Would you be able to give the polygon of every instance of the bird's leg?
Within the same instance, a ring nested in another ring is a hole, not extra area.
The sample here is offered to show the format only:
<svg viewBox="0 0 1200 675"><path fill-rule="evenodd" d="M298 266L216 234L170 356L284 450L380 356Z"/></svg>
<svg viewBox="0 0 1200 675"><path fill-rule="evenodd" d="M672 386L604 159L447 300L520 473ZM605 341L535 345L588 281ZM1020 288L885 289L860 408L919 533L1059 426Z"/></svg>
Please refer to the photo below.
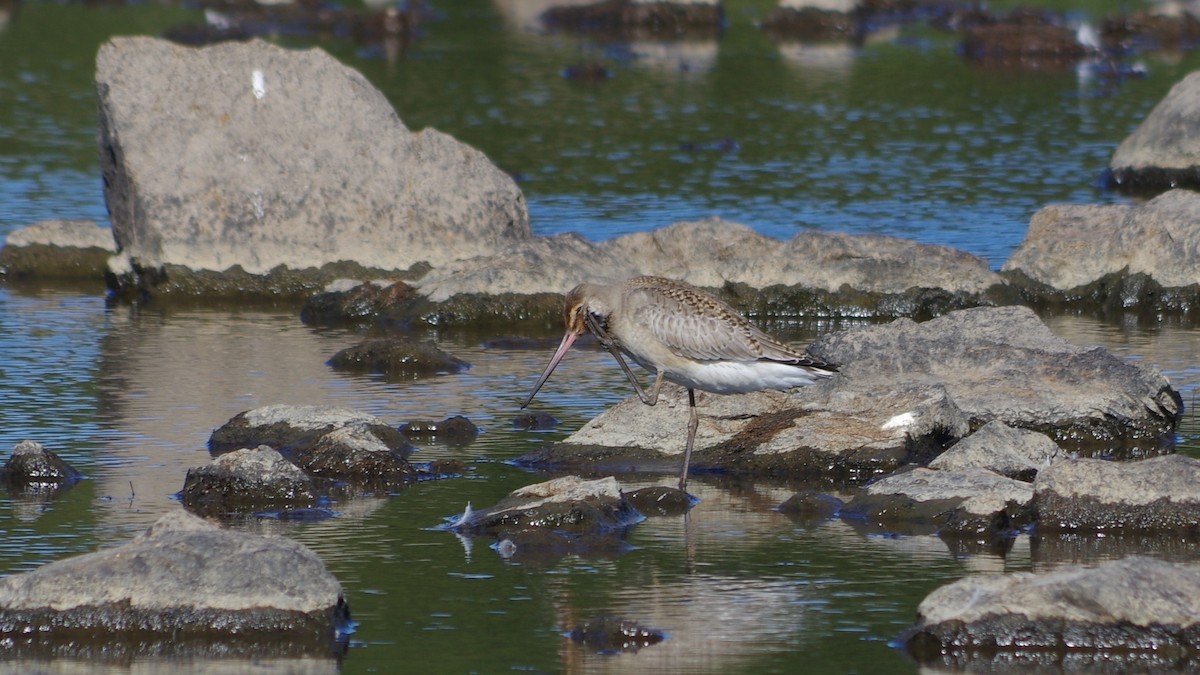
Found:
<svg viewBox="0 0 1200 675"><path fill-rule="evenodd" d="M686 492L686 487L690 462L690 458L692 451L695 437L698 427L698 415L696 409L694 389L688 388L689 408L689 421L687 431L687 436L683 460L679 482L679 489Z"/></svg>
<svg viewBox="0 0 1200 675"><path fill-rule="evenodd" d="M603 347L613 355L628 379L635 389L640 399L644 404L652 406L656 404L663 381L663 375L661 371L658 372L653 392L649 395L645 392L637 378L623 358L619 348L615 341L592 315L588 314L585 319L585 323Z"/></svg>

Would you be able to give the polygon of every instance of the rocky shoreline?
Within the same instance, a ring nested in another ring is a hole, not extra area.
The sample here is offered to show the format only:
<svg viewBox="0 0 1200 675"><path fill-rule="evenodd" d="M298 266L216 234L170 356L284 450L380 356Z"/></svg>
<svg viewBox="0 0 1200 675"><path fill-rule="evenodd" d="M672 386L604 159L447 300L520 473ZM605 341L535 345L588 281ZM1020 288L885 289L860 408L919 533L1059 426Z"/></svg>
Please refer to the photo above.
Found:
<svg viewBox="0 0 1200 675"><path fill-rule="evenodd" d="M1188 314L1200 299L1200 194L1173 188L1138 206L1047 205L1033 217L1026 239L998 273L969 253L882 236L805 233L784 242L721 219L676 224L595 244L577 235L534 237L517 184L474 149L434 130L410 133L378 91L320 50L287 51L261 41L191 50L147 38L116 38L102 49L96 65L103 165L112 230L84 222L42 222L11 234L0 254L5 279L105 280L114 300L262 299L300 306L306 323L367 323L386 330L498 323L546 327L561 322L561 292L583 279L605 283L648 272L707 287L756 319L853 316L892 321L823 336L810 350L843 367L836 379L805 390L702 397L694 467L701 473L815 480L850 495L798 494L792 507L893 532L917 527L979 546L1001 546L1019 532L1145 533L1189 537L1200 535L1200 462L1171 454L1183 401L1159 372L1054 337L1030 307ZM73 558L2 580L0 612L11 632L50 627L22 645L133 626L152 637L222 626L240 639L295 632L307 651L336 652L349 611L336 582L307 548L218 528L180 510L122 549ZM524 455L521 465L569 475L523 488L494 506L447 515L447 528L465 537L489 537L504 557L622 550L624 533L647 516L671 517L689 508L687 494L625 494L611 474L672 470L682 442L682 390L671 388L653 409L632 398L611 408L565 440ZM262 511L310 513L348 494L390 492L418 480L452 479L472 470L462 463L415 465L404 433L393 424L346 410L270 406L241 413L212 435L213 463L188 472L179 496L186 510L222 521ZM1131 558L1099 568L963 580L927 597L907 645L924 662L955 664L1007 648L1016 635L1036 635L1036 647L1052 653L1069 641L1090 653L1135 652L1156 640L1195 663L1196 615L1147 612L1076 617L1071 603L1004 605L1011 594L1086 596L1096 584L1117 590L1112 605L1146 603L1146 586L1128 580L1151 570L1158 588L1195 598L1195 567ZM1165 130L1197 108L1200 79L1191 76L1179 84L1112 158L1118 182L1195 169L1163 155ZM233 552L269 550L282 568L239 583L264 590L283 577L320 596L305 605L266 599L251 610L188 585L239 566ZM343 355L337 366L413 378L469 367L448 354L371 341ZM81 478L37 448L21 444L4 472L9 489L64 491ZM197 575L161 579L161 594L146 598L141 569L170 569L146 552L178 537ZM966 598L1000 598L998 608L951 613ZM296 176L282 165L298 165L317 182L295 194ZM114 571L114 557L144 561L131 572ZM161 115L189 120L164 134ZM337 124L323 117L330 98L338 100ZM148 91L172 92L149 106ZM203 145L208 162L188 154ZM50 593L83 588L69 599Z"/></svg>

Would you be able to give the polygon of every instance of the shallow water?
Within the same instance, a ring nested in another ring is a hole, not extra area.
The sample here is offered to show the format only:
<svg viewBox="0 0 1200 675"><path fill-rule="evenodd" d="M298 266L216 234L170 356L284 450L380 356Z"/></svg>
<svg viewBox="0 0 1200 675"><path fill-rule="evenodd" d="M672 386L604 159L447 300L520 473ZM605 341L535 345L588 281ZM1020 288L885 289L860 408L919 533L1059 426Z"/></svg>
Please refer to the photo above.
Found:
<svg viewBox="0 0 1200 675"><path fill-rule="evenodd" d="M478 440L465 446L423 445L413 459L456 458L469 462L469 475L333 505L338 517L318 522L251 521L245 528L288 535L314 548L343 583L358 629L340 669L351 673L414 670L446 672L906 672L916 668L888 644L911 622L918 602L933 588L969 573L1037 569L1144 553L1182 560L1198 557L1193 541L1018 538L1004 553L951 545L932 535L865 532L841 521L797 523L774 510L799 484L696 476L689 487L702 501L686 517L650 519L632 528L624 555L506 562L482 540L464 541L436 527L470 503L480 507L543 477L505 463L542 443L561 438L630 392L618 369L599 351L576 350L560 367L534 404L562 421L555 431L521 431L510 423L550 350L484 348L492 334L430 333L427 337L473 366L463 374L400 382L334 373L324 362L362 337L352 331L303 327L294 309L107 307L99 287L86 292L0 285L0 449L27 438L42 442L83 471L88 479L52 502L0 497L0 573L17 573L69 555L121 543L173 508L187 469L206 463L208 434L241 410L278 402L340 405L375 414L392 423L465 414L484 429ZM958 60L951 37L918 26L892 33L858 50L775 48L750 24L770 3L729 3L730 28L719 45L605 45L523 31L522 4L463 0L441 6L423 37L392 63L348 42L326 41L324 46L383 88L409 127L434 126L474 145L521 178L538 234L577 230L596 240L714 213L782 238L805 228L892 234L967 249L998 267L1020 240L1031 213L1046 203L1121 201L1092 187L1115 146L1177 79L1197 66L1196 55L1145 55L1149 76L1115 85L1070 72L982 72ZM28 2L0 34L0 233L47 217L106 219L96 159L92 58L109 34L155 33L198 12L158 5L100 9ZM1164 370L1190 403L1200 379L1200 335L1188 324L1047 316L1053 331L1078 344L1102 344L1123 357ZM565 639L564 630L599 615L618 615L667 632L670 639L636 653L595 655ZM558 71L585 57L605 60L615 77L595 88L564 81ZM771 327L800 344L839 325L816 323L808 327ZM1189 416L1179 434L1183 451L1194 452L1200 431ZM338 663L259 663L284 669L333 670ZM670 476L621 477L625 488L673 481ZM1080 16L1109 14L1116 3L1088 3Z"/></svg>

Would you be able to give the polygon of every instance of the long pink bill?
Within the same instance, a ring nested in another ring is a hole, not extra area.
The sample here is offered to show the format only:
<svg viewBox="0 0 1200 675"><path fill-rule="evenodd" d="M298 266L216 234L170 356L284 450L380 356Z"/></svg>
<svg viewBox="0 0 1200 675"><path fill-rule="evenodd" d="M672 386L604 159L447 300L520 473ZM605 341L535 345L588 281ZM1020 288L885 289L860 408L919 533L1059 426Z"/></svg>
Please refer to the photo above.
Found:
<svg viewBox="0 0 1200 675"><path fill-rule="evenodd" d="M540 389L548 379L551 374L580 334L569 330L565 334L559 346L542 374L537 381L532 391L521 406L522 409L528 406Z"/></svg>

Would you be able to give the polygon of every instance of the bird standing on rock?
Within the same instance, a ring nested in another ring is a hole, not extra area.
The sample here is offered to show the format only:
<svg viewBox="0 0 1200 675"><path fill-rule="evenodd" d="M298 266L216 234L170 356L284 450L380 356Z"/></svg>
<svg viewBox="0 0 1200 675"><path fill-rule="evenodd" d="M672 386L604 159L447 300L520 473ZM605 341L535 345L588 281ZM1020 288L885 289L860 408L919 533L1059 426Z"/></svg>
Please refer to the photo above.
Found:
<svg viewBox="0 0 1200 675"><path fill-rule="evenodd" d="M638 276L613 285L579 284L566 295L564 316L567 333L521 408L527 407L577 338L588 331L613 355L645 405L655 405L664 381L670 381L687 388L690 416L679 487L686 490L689 463L698 423L695 401L695 389L718 394L741 393L769 389L781 390L809 384L833 376L838 366L783 344L761 331L730 306L709 293L679 281L653 276ZM653 388L648 395L622 357L623 353L656 376Z"/></svg>

